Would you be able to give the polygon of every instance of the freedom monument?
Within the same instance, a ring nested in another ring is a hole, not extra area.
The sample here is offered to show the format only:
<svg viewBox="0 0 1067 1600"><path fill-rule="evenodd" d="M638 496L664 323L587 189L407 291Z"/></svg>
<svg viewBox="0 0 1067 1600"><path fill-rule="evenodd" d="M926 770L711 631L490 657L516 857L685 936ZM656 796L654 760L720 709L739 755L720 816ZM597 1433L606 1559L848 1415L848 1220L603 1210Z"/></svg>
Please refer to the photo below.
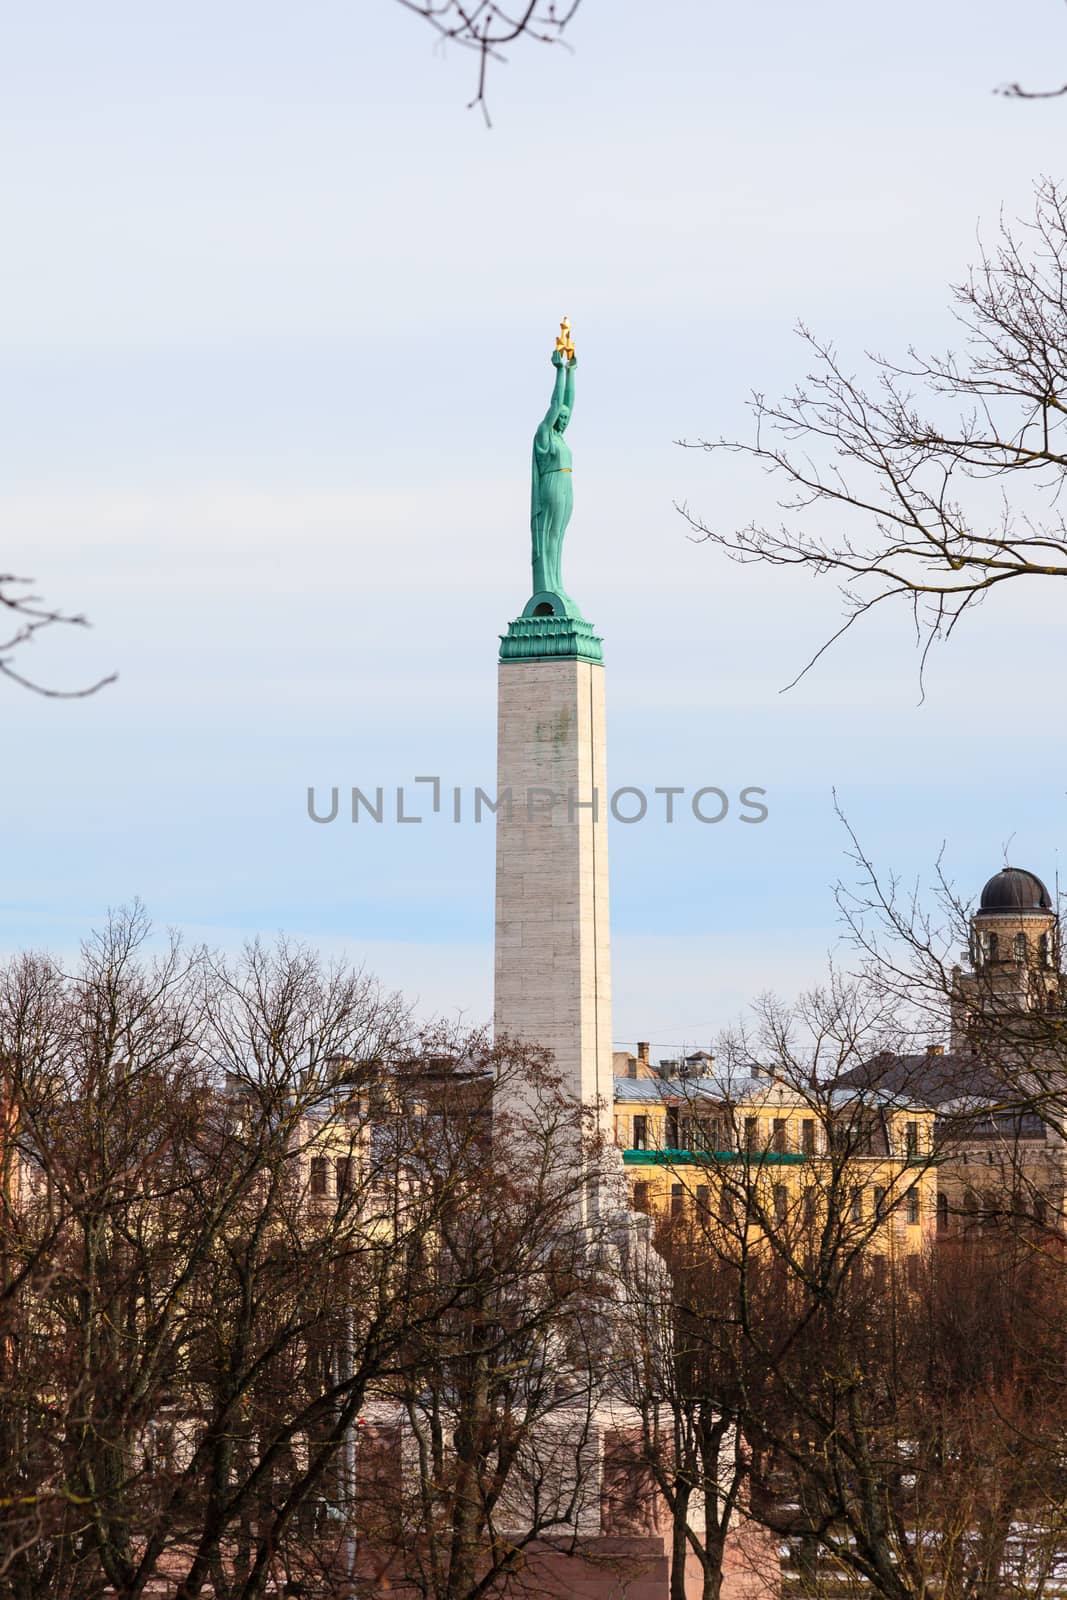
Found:
<svg viewBox="0 0 1067 1600"><path fill-rule="evenodd" d="M551 356L555 376L550 405L534 436L531 485L532 595L502 637L498 673L498 733L494 1025L496 1034L551 1050L564 1089L589 1109L597 1108L600 1130L609 1137L613 1104L604 671L601 641L564 588L561 566L563 542L573 509L572 454L564 436L573 415L577 358L566 318Z"/></svg>

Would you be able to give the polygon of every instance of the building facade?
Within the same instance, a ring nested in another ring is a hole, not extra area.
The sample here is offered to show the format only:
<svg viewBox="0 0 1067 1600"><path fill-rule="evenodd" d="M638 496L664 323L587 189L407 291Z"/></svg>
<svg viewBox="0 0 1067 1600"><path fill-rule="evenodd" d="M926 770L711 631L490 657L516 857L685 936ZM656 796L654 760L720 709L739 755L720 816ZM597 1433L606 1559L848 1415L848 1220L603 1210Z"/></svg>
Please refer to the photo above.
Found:
<svg viewBox="0 0 1067 1600"><path fill-rule="evenodd" d="M735 1236L744 1215L749 1239L768 1227L818 1232L834 1207L872 1255L888 1262L922 1254L936 1228L937 1192L933 1109L911 1097L886 1091L849 1089L803 1092L768 1073L742 1077L616 1077L614 1129L630 1181L635 1210L703 1219L705 1227L726 1227Z"/></svg>

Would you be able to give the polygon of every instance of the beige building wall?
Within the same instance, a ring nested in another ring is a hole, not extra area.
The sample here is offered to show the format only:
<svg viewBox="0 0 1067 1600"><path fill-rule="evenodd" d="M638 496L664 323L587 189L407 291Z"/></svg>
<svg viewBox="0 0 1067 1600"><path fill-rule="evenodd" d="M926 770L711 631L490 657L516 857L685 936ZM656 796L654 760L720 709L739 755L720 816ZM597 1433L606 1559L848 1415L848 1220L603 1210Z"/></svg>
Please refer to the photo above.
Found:
<svg viewBox="0 0 1067 1600"><path fill-rule="evenodd" d="M569 1091L589 1106L599 1102L602 1128L610 1132L612 1093L611 1009L604 686L603 665L572 659L502 661L499 666L496 861L495 1033L549 1049Z"/></svg>

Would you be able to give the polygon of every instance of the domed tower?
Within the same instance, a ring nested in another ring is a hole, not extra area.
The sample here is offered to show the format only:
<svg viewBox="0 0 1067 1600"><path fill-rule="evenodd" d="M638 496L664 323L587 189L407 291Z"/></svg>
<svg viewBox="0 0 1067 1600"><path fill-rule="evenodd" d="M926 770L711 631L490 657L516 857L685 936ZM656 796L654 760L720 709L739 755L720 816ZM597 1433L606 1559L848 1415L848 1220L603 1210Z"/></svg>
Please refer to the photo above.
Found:
<svg viewBox="0 0 1067 1600"><path fill-rule="evenodd" d="M1061 1009L1060 945L1057 918L1048 890L1040 878L1026 869L1006 866L988 880L981 892L978 910L972 915L970 942L971 971L954 971L953 1049L963 1049L976 1040L976 1025L984 1013L1055 1013Z"/></svg>
<svg viewBox="0 0 1067 1600"><path fill-rule="evenodd" d="M979 909L972 919L972 960L976 966L1010 962L1051 972L1058 965L1056 948L1056 918L1047 888L1036 875L1024 869L1006 866L987 882L981 893Z"/></svg>

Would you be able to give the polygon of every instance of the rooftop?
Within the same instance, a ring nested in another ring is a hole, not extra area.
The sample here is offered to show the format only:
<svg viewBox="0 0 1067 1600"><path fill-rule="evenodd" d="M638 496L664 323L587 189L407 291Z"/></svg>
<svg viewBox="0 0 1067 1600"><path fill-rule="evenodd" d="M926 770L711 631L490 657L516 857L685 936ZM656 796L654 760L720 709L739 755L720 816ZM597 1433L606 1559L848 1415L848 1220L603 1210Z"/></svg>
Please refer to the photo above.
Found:
<svg viewBox="0 0 1067 1600"><path fill-rule="evenodd" d="M824 1084L807 1091L766 1073L730 1077L671 1079L616 1077L614 1081L615 1104L646 1104L657 1101L666 1106L684 1105L699 1100L738 1105L769 1101L800 1106L816 1102L830 1106L851 1104L861 1097L865 1103L885 1108L932 1104L927 1094L918 1092L921 1086L914 1082L898 1085L880 1078L863 1080L868 1067L860 1067L844 1081L832 1086Z"/></svg>
<svg viewBox="0 0 1067 1600"><path fill-rule="evenodd" d="M1022 911L1048 911L1052 909L1049 893L1043 882L1029 870L1006 866L989 879L982 890L978 915Z"/></svg>

